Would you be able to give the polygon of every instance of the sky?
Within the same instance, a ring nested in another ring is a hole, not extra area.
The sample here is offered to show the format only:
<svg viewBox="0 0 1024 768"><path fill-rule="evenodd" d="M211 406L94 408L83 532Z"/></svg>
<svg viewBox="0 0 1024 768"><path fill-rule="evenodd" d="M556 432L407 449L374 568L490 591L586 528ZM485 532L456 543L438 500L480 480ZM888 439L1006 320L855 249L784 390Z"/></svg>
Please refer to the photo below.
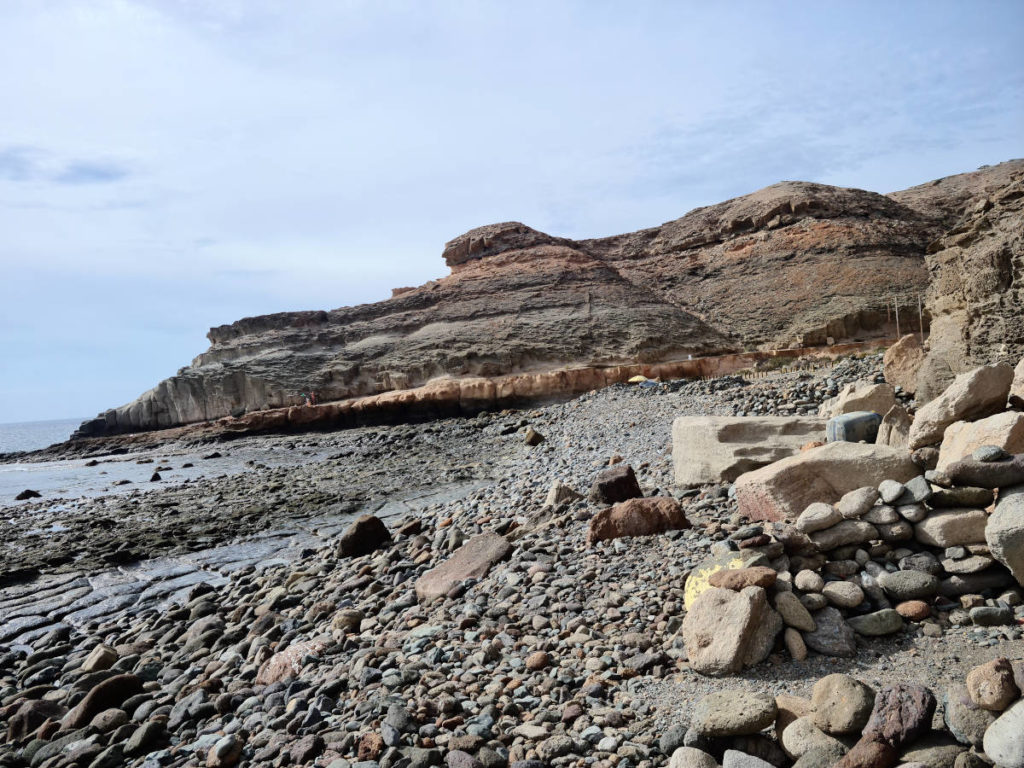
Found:
<svg viewBox="0 0 1024 768"><path fill-rule="evenodd" d="M477 225L512 219L561 237L596 237L648 227L787 178L887 192L1024 155L1024 2L685 2L361 0L4 0L0 5L0 423L89 415L130 401L207 349L206 330L242 317L287 310L324 309L382 300L395 288L447 275L441 254L444 242Z"/></svg>

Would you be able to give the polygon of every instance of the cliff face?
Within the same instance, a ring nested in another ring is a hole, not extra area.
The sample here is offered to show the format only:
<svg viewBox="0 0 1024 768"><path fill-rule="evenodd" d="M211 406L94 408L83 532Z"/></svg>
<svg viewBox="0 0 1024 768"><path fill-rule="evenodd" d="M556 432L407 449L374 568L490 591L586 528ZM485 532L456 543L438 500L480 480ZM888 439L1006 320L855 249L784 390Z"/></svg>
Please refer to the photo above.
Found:
<svg viewBox="0 0 1024 768"><path fill-rule="evenodd" d="M283 313L248 319L210 330L210 350L130 404L109 411L82 425L79 436L120 433L189 423L300 403L300 393L317 390L322 401L360 397L420 386L439 377L462 378L670 361L747 349L814 345L895 333L885 307L895 296L903 307L914 307L929 278L923 259L927 245L942 234L960 203L948 199L986 185L998 173L990 170L957 177L942 190L889 195L799 182L784 182L720 204L700 209L658 227L615 237L578 241L553 237L515 222L477 228L447 243L442 254L452 274L417 288L401 288L387 301L329 311ZM902 319L905 330L915 328L916 312Z"/></svg>
<svg viewBox="0 0 1024 768"><path fill-rule="evenodd" d="M923 402L939 395L956 375L980 365L1001 361L1016 364L1024 355L1024 308L1021 285L1024 275L1024 162L999 166L1006 174L1005 184L995 187L985 187L968 197L958 221L939 239L929 246L926 261L930 278L927 302L932 318L929 352L918 376L918 399Z"/></svg>

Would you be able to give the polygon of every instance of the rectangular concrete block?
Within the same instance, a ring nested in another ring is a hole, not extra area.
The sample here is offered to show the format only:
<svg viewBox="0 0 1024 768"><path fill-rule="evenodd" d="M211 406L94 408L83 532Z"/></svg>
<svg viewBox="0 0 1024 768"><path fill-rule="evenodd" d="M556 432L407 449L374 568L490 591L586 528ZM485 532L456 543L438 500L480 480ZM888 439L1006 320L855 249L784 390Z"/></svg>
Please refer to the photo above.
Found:
<svg viewBox="0 0 1024 768"><path fill-rule="evenodd" d="M866 411L855 411L830 418L826 428L827 442L857 442L864 441L870 443L875 443L882 420L882 416L876 412Z"/></svg>
<svg viewBox="0 0 1024 768"><path fill-rule="evenodd" d="M742 474L796 454L806 443L824 440L826 419L812 417L743 417L688 416L675 419L672 427L673 447L674 480L677 485L690 486L734 481Z"/></svg>

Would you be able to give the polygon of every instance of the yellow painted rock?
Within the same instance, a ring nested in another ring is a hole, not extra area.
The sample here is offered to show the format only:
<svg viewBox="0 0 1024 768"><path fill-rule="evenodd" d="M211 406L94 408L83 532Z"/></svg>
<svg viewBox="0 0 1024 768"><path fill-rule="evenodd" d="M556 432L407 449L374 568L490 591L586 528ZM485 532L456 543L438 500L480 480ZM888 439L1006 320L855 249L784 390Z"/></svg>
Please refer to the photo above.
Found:
<svg viewBox="0 0 1024 768"><path fill-rule="evenodd" d="M628 379L628 383L634 384L638 384L643 382L648 381L648 378L642 375L637 375Z"/></svg>
<svg viewBox="0 0 1024 768"><path fill-rule="evenodd" d="M737 551L711 557L698 564L688 576L684 590L684 606L688 611L698 596L710 587L709 580L713 573L723 570L734 570L760 564L759 560L764 561L763 564L767 564L767 559L760 553Z"/></svg>

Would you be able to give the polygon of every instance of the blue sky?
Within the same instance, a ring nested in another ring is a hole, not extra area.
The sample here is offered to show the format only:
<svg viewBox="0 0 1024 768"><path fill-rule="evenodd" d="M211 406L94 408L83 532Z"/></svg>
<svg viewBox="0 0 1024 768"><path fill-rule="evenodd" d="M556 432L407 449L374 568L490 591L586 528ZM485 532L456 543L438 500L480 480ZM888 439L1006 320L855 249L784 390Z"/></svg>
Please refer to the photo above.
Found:
<svg viewBox="0 0 1024 768"><path fill-rule="evenodd" d="M593 237L653 226L690 210L785 179L803 179L886 192L1024 154L1024 2L558 2L404 2L340 0L5 1L0 11L0 422L89 415L132 399L205 351L207 328L246 316L284 310L329 308L384 299L392 287L418 284L447 273L440 253L446 240L483 223L516 219L559 236Z"/></svg>

